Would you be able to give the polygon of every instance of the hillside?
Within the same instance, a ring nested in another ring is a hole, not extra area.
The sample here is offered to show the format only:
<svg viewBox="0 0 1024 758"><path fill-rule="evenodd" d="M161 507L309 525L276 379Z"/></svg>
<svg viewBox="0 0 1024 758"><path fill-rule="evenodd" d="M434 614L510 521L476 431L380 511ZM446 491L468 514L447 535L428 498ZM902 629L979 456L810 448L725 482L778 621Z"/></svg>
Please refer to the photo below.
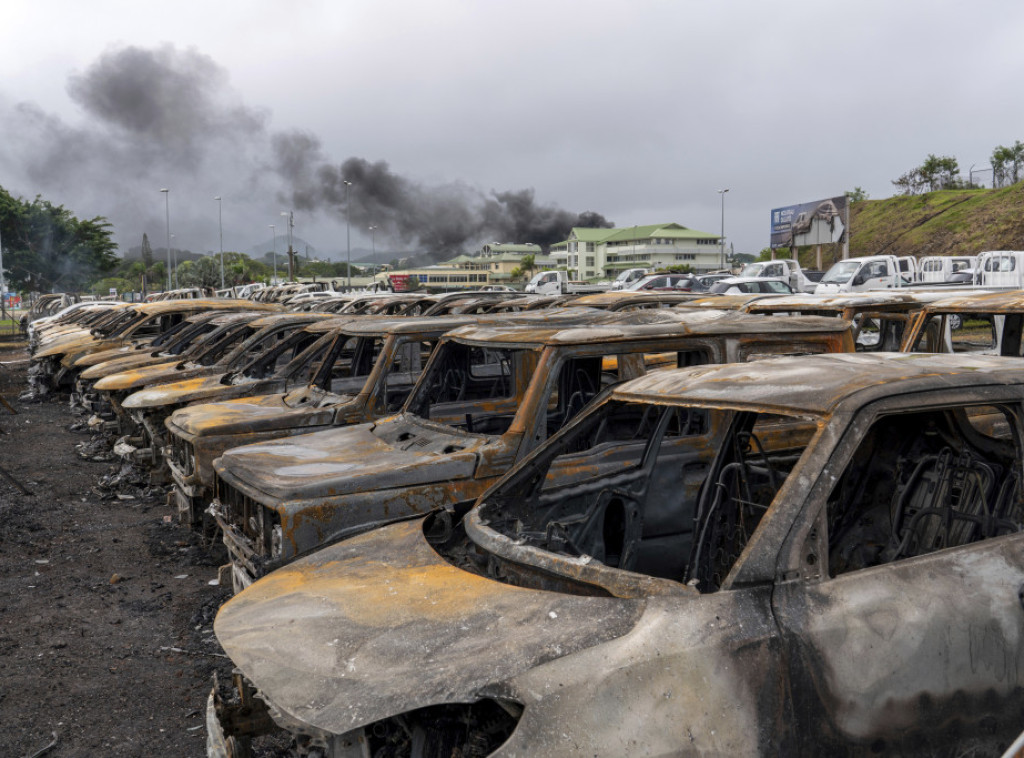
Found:
<svg viewBox="0 0 1024 758"><path fill-rule="evenodd" d="M883 253L901 255L937 255L972 254L985 250L1005 249L1024 250L1024 182L996 190L952 190L858 202L851 205L850 257ZM809 247L800 250L801 260L813 265L815 252ZM826 268L834 258L827 245L822 252Z"/></svg>

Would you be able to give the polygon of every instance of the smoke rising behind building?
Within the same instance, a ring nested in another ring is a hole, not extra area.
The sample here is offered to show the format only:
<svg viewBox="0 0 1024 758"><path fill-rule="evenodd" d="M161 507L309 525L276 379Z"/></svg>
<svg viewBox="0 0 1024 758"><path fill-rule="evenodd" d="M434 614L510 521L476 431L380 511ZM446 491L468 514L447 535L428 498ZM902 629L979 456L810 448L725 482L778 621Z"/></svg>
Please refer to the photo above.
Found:
<svg viewBox="0 0 1024 758"><path fill-rule="evenodd" d="M612 225L598 213L579 214L537 202L532 189L485 191L462 182L428 186L397 173L385 162L355 157L339 160L326 154L318 135L301 131L274 131L269 110L244 104L231 87L227 72L212 57L196 50L164 45L151 49L128 46L108 50L84 70L70 75L66 92L82 116L74 123L28 102L10 103L0 97L0 113L9 136L0 147L0 165L7 190L28 197L38 194L65 205L79 216L104 215L113 222L118 243L125 249L138 243L145 231L158 244L165 242L165 209L159 189L168 186L171 224L176 246L197 247L216 237L215 195L225 197L225 220L242 246L267 235L267 227L283 208L343 222L346 217L357 230L376 226L376 240L418 248L439 257L471 248L484 241L533 242L544 246L565 238L572 225ZM286 233L286 220L278 218L278 234Z"/></svg>

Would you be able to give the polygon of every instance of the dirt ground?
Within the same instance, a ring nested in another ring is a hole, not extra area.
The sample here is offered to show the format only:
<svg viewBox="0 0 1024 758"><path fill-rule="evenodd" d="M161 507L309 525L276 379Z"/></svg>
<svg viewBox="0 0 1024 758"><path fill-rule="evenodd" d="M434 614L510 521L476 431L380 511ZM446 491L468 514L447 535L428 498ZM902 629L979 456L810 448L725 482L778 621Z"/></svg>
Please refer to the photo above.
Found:
<svg viewBox="0 0 1024 758"><path fill-rule="evenodd" d="M213 617L230 589L211 585L225 556L174 523L172 509L158 496L121 499L96 487L100 477L118 469L115 463L82 460L74 445L89 441L89 435L68 430L75 420L66 402L20 403L15 399L25 388L25 351L0 346L0 394L16 408L15 416L0 404L0 467L32 493L27 495L0 473L0 756L205 756L205 706L214 670L226 678L231 668L212 631Z"/></svg>

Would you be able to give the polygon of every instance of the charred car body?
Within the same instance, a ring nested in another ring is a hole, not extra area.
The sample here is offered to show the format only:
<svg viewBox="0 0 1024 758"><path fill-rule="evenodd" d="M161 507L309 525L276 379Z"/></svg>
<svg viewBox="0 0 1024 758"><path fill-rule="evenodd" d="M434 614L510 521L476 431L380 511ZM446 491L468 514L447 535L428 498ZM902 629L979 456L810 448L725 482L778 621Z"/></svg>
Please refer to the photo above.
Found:
<svg viewBox="0 0 1024 758"><path fill-rule="evenodd" d="M74 366L75 360L85 355L134 343L149 343L190 315L213 309L244 310L253 306L246 301L220 299L171 301L131 306L116 311L108 325L86 333L71 334L35 352L29 376L30 384L40 392L73 387L79 371ZM277 305L268 307L277 311ZM256 306L261 309L269 306Z"/></svg>
<svg viewBox="0 0 1024 758"><path fill-rule="evenodd" d="M229 312L214 311L189 318L148 344L137 344L129 347L96 353L76 360L76 366L81 368L71 400L72 408L79 405L96 413L111 413L112 409L104 393L95 391L94 384L106 376L158 365L170 368L186 364L203 356L212 345L230 345L231 335L238 333L246 324L266 314L255 312ZM130 391L126 389L119 393L122 398Z"/></svg>
<svg viewBox="0 0 1024 758"><path fill-rule="evenodd" d="M998 756L1018 733L1024 698L1024 532L1024 381L1015 362L996 357L875 354L818 356L655 373L612 389L486 493L459 526L450 514L392 524L323 549L263 578L223 606L214 627L225 650L260 694L246 704L292 733L294 754L302 756L452 756L943 754L950 751ZM214 694L207 713L212 757L247 739L234 709Z"/></svg>
<svg viewBox="0 0 1024 758"><path fill-rule="evenodd" d="M250 443L369 421L400 410L441 334L471 321L449 318L364 320L339 326L333 341L308 385L291 391L190 406L177 411L166 420L171 449L168 457L181 521L194 524L211 499L214 476L213 460L231 448Z"/></svg>
<svg viewBox="0 0 1024 758"><path fill-rule="evenodd" d="M166 419L177 409L194 402L261 394L305 386L321 361L332 336L348 318L305 313L275 317L232 352L233 358L223 360L185 379L147 386L128 395L120 404L136 429L144 431L144 442L148 444L142 456L152 467L163 463L163 449L167 443ZM97 381L97 388L113 378ZM253 324L266 323L262 318ZM146 368L136 373L145 374Z"/></svg>
<svg viewBox="0 0 1024 758"><path fill-rule="evenodd" d="M235 587L243 587L267 570L318 546L391 521L411 517L457 502L471 503L487 486L576 415L603 386L644 374L647 366L678 366L739 361L775 354L853 351L849 324L833 319L795 317L783 320L734 313L673 311L619 315L619 322L569 329L526 327L471 326L458 329L443 338L400 414L371 423L236 448L216 460L216 497L209 510L221 528L232 560ZM663 323L644 323L654 317Z"/></svg>
<svg viewBox="0 0 1024 758"><path fill-rule="evenodd" d="M83 385L81 391L90 401L109 405L116 415L124 433L142 432L123 405L124 400L132 394L146 387L175 382L187 377L200 377L211 374L219 376L243 366L276 344L290 333L321 317L308 314L280 314L269 316L240 313L225 322L182 360L109 373L98 367L92 367L82 372L82 377L92 382L91 387Z"/></svg>

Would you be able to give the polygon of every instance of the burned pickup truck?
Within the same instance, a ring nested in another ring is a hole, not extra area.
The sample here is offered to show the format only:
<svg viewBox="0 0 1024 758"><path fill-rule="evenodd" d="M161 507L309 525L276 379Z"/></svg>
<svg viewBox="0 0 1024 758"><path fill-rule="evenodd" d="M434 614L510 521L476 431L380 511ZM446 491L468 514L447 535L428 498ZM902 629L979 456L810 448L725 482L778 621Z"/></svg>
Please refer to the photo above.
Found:
<svg viewBox="0 0 1024 758"><path fill-rule="evenodd" d="M241 673L248 720L218 695L210 696L210 756L228 740L245 743L245 724L284 727L296 756L512 756L948 754L999 755L1019 732L1024 699L1024 496L1024 378L1014 361L999 357L862 354L817 356L654 373L612 389L492 488L460 523L450 511L386 526L323 549L259 580L220 609L214 631Z"/></svg>
<svg viewBox="0 0 1024 758"><path fill-rule="evenodd" d="M370 319L350 322L335 331L335 337L308 385L283 392L194 405L177 410L166 421L170 441L168 462L174 484L180 522L195 524L212 497L213 461L231 447L368 421L399 411L419 376L440 336L453 329L473 322L470 318L445 317L405 319Z"/></svg>
<svg viewBox="0 0 1024 758"><path fill-rule="evenodd" d="M620 314L617 321L595 326L568 328L481 325L462 327L443 338L400 414L379 421L231 449L215 462L217 481L211 511L221 529L232 561L235 588L244 587L267 570L317 547L385 523L422 514L455 502L471 502L514 464L573 418L604 386L644 374L649 366L669 367L741 361L777 354L853 351L850 325L838 320L809 317L783 319L717 312L654 311ZM661 323L643 323L656 317Z"/></svg>

